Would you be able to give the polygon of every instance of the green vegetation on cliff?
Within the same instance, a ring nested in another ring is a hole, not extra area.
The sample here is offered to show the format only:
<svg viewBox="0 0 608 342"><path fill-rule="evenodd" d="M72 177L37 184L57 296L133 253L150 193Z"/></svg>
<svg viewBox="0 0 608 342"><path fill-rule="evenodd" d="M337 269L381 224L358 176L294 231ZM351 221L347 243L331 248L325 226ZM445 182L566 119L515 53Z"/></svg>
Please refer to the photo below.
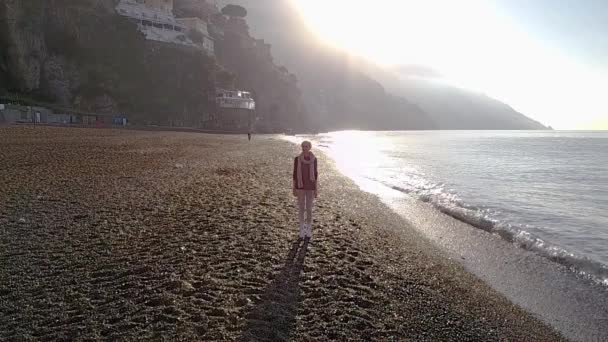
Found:
<svg viewBox="0 0 608 342"><path fill-rule="evenodd" d="M7 0L1 5L0 20L2 24L2 70L0 82L5 90L59 103L77 109L96 112L125 112L138 121L164 124L172 120L193 121L197 114L208 109L208 93L214 89L214 74L220 69L213 60L193 50L146 42L133 23L115 13L113 0L52 0L40 2Z"/></svg>
<svg viewBox="0 0 608 342"><path fill-rule="evenodd" d="M281 115L273 119L284 123L274 124L274 128L287 125L288 118L299 110L298 95L282 99L278 96L269 97L269 93L288 90L298 92L294 83L282 82L276 77L270 77L268 60L249 59L251 53L241 46L231 52L234 56L222 54L233 42L216 41L216 48L220 51L219 62L194 49L168 44L146 41L133 22L115 13L115 0L55 0L39 1L3 0L0 4L0 92L7 92L90 112L127 113L133 122L167 124L178 122L190 126L197 126L202 119L212 114L215 87L240 87L251 91L259 97L260 116L268 118L272 108Z"/></svg>

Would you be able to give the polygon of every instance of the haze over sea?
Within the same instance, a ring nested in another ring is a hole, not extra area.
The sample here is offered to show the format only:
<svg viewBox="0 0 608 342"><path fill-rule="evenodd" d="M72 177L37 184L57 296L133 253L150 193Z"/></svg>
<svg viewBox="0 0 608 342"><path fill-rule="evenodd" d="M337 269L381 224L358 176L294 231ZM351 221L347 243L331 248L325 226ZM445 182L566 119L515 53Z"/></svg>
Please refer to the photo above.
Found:
<svg viewBox="0 0 608 342"><path fill-rule="evenodd" d="M308 137L336 161L341 170L354 179L389 187L431 204L440 211L481 229L496 233L520 246L567 266L584 277L608 285L608 132L512 131L447 131L371 132L346 131Z"/></svg>

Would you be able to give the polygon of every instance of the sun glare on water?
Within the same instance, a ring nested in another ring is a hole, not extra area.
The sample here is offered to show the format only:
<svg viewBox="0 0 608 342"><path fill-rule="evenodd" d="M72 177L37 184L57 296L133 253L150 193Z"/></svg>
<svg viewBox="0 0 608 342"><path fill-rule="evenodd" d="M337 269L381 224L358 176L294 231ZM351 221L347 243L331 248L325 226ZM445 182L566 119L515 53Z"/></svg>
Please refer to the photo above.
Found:
<svg viewBox="0 0 608 342"><path fill-rule="evenodd" d="M312 140L313 150L322 150L335 161L337 168L345 175L353 179L362 190L380 195L386 198L396 198L403 197L404 194L386 186L373 179L380 179L383 168L391 164L391 159L382 152L390 148L390 142L385 138L379 137L376 133L353 130L328 133L314 136L298 135L300 136L285 136L284 139L297 145L296 151L298 151L300 144L305 140ZM360 157L365 155L365 159Z"/></svg>

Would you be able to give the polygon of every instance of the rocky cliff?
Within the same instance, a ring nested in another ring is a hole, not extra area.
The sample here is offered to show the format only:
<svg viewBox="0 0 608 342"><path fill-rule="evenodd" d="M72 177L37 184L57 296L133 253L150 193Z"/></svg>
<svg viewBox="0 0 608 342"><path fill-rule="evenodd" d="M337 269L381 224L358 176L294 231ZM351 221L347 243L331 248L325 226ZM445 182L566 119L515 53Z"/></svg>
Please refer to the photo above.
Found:
<svg viewBox="0 0 608 342"><path fill-rule="evenodd" d="M109 0L63 1L3 0L0 4L0 18L1 54L2 63L0 67L1 87L12 92L29 95L34 98L57 102L66 106L78 103L84 107L88 101L92 104L103 98L107 100L113 97L99 88L98 94L94 94L94 82L103 82L107 80L98 75L105 68L120 66L118 59L111 56L116 51L123 51L127 47L134 50L143 43L137 35L133 34L130 26L112 15L113 1Z"/></svg>
<svg viewBox="0 0 608 342"><path fill-rule="evenodd" d="M244 18L234 17L226 17L220 14L219 9L210 2L202 0L175 0L175 14L180 17L198 17L212 23L222 34L216 37L215 46L217 62L224 68L235 75L235 84L237 88L251 91L256 101L256 109L259 120L257 126L259 131L282 131L289 128L300 130L310 129L310 123L303 106L302 97L297 78L285 68L276 64L272 55L270 47L263 39L256 39L250 35L248 24Z"/></svg>
<svg viewBox="0 0 608 342"><path fill-rule="evenodd" d="M283 77L271 60L256 58L247 46L236 44L232 38L217 41L218 59L207 57L195 50L179 46L146 41L133 23L115 13L115 0L0 0L0 92L8 92L40 101L57 103L63 106L91 112L127 113L133 121L142 123L169 124L179 122L180 125L195 126L213 110L212 102L216 86L230 87L235 86L253 91L259 104L259 113L270 119L270 113L276 122L267 122L270 128L277 129L301 122L296 120L301 112L300 95L295 81Z"/></svg>

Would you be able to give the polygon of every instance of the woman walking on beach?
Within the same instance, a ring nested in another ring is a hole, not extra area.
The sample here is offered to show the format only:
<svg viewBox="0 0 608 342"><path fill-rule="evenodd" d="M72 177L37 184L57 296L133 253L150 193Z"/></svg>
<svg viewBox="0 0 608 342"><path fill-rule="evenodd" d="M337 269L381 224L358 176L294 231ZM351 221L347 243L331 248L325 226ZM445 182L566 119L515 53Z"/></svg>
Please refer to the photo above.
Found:
<svg viewBox="0 0 608 342"><path fill-rule="evenodd" d="M312 144L308 140L301 143L302 153L294 159L293 178L293 195L297 197L299 212L300 234L300 238L312 239L312 212L314 199L316 199L318 194L317 183L318 178L317 163L315 155L311 152Z"/></svg>

